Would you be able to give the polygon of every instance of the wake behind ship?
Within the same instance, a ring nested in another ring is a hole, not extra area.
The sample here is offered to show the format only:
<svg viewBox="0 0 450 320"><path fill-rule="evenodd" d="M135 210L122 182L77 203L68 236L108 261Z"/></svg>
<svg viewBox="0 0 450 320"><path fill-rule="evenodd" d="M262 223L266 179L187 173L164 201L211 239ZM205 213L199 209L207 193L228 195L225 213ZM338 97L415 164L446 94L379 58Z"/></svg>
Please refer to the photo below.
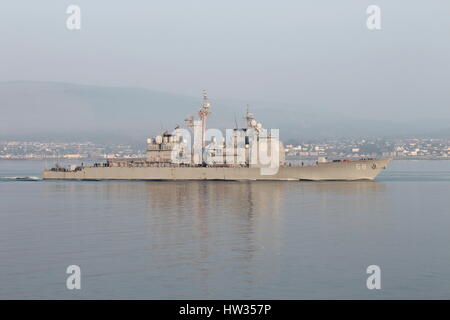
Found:
<svg viewBox="0 0 450 320"><path fill-rule="evenodd" d="M43 179L48 180L287 180L308 180L312 181L325 180L373 180L384 169L391 160L390 158L355 160L339 160L329 161L325 158L319 158L314 165L293 165L286 163L284 147L278 136L277 131L264 129L261 123L256 121L253 115L247 111L245 115L246 127L227 130L226 138L223 138L218 130L207 130L206 122L211 106L205 93L203 103L198 113L198 120L191 116L186 119L186 128L176 127L172 133L165 131L157 137L147 139L147 157L142 159L109 160L104 163L90 166L76 166L62 167L58 165L43 172Z"/></svg>

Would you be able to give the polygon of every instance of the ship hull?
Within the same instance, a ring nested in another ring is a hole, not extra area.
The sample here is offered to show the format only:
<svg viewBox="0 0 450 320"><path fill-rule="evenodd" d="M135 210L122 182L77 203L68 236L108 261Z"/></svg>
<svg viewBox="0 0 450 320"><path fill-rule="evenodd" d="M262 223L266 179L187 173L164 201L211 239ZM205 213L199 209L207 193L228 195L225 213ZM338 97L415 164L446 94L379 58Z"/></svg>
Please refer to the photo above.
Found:
<svg viewBox="0 0 450 320"><path fill-rule="evenodd" d="M306 166L281 166L276 174L270 175L263 175L260 168L232 167L179 167L175 166L171 167L84 167L78 171L59 171L45 170L43 173L43 180L279 180L283 181L296 180L308 180L312 181L331 180L373 180L387 165L392 159L384 159L364 160L344 162L329 162Z"/></svg>

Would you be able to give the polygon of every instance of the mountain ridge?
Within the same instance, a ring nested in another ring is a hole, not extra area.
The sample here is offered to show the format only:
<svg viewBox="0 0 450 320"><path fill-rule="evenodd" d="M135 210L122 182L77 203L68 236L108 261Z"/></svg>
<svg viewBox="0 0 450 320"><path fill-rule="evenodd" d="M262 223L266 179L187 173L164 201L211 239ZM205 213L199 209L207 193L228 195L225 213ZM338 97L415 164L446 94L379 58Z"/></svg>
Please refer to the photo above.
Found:
<svg viewBox="0 0 450 320"><path fill-rule="evenodd" d="M183 125L186 116L197 112L203 96L194 97L137 87L104 86L57 82L11 81L0 83L0 109L2 116L0 120L0 139L29 138L70 140L85 139L96 141L138 141L159 133L163 129L171 130L178 124ZM344 109L321 109L316 106L303 106L300 100L298 104L246 101L239 99L215 99L211 97L212 113L208 121L208 127L225 128L234 127L235 117L242 126L246 103L250 105L255 117L267 128L279 128L281 137L286 140L350 137L360 137L404 135L423 135L435 133L440 136L447 135L450 131L445 118L440 121L417 118L404 119L387 115L384 119L374 119L363 114L355 115Z"/></svg>

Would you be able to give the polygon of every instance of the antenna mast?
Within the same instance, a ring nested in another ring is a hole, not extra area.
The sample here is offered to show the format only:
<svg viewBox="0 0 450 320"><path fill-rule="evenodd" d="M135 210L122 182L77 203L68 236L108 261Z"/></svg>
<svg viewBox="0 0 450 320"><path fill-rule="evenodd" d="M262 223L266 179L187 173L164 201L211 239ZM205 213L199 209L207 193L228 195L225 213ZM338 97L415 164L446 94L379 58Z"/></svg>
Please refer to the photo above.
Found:
<svg viewBox="0 0 450 320"><path fill-rule="evenodd" d="M202 142L202 153L201 160L202 158L202 163L204 163L204 152L206 145L206 122L207 118L210 113L209 109L210 109L211 105L208 101L208 97L206 92L204 89L203 94L203 103L198 113L200 117L201 122Z"/></svg>
<svg viewBox="0 0 450 320"><path fill-rule="evenodd" d="M254 115L253 114L249 112L249 106L247 103L246 109L246 113L244 117L246 120L247 128L251 127L252 125L251 123L254 118Z"/></svg>

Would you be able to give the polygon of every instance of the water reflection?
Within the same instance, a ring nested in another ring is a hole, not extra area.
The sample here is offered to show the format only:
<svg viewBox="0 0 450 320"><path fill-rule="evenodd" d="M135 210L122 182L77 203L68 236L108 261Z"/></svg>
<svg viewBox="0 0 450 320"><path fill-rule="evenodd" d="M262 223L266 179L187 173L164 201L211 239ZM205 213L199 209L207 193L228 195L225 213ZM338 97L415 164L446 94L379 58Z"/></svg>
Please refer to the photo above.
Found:
<svg viewBox="0 0 450 320"><path fill-rule="evenodd" d="M286 246L292 246L310 256L311 236L318 241L331 236L338 238L337 231L327 229L334 224L349 224L357 212L364 212L375 206L376 196L384 193L386 186L382 183L368 181L346 182L237 182L202 181L160 182L42 182L47 190L46 194L52 197L64 197L67 203L89 203L93 215L106 212L107 216L94 219L102 229L100 219L108 218L108 232L114 231L116 235L114 239L104 236L104 243L115 243L122 247L138 247L139 257L134 263L139 264L163 290L157 296L163 298L184 298L218 296L228 299L227 292L242 292L241 297L251 297L250 293L279 282L286 257ZM127 243L121 243L116 234L122 234L123 240L127 238ZM340 216L333 216L333 212L339 212ZM127 225L135 230L133 235ZM292 244L291 236L296 238ZM122 261L126 266L130 262Z"/></svg>

